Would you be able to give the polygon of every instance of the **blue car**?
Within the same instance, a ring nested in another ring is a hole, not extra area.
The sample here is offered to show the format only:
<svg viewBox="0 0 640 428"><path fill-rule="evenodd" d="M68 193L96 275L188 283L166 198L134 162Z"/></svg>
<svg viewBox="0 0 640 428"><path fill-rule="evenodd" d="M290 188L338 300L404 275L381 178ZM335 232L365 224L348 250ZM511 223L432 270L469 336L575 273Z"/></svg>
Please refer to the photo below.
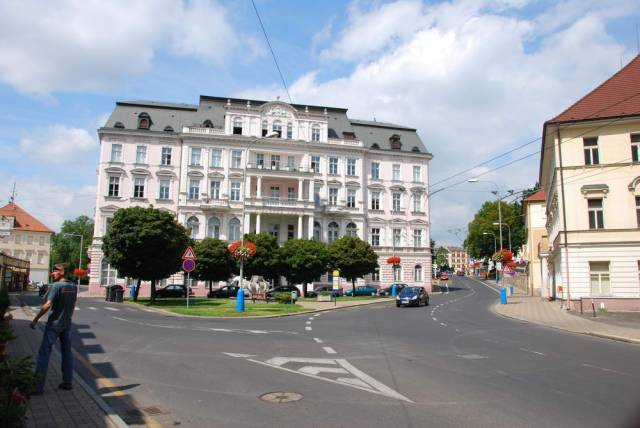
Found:
<svg viewBox="0 0 640 428"><path fill-rule="evenodd" d="M376 287L370 286L356 286L355 291L355 295L358 296L368 296L377 294L378 290ZM353 296L353 288L347 288L344 292L345 297L346 296Z"/></svg>

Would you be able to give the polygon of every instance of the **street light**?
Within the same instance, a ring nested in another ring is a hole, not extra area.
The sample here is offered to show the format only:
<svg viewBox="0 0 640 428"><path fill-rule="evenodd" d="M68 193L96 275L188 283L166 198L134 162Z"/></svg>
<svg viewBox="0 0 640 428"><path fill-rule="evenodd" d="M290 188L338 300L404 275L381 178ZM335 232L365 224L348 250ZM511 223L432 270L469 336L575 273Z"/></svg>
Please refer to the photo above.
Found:
<svg viewBox="0 0 640 428"><path fill-rule="evenodd" d="M498 207L498 211L499 217L498 222L502 224L501 209L501 199L498 194L498 185L495 183L491 181L485 180L479 180L476 178L472 178L467 180L469 183L486 182L490 183L496 186L496 190L490 192L497 196ZM502 229L500 226L499 233L500 242L500 246L501 250L503 248Z"/></svg>
<svg viewBox="0 0 640 428"><path fill-rule="evenodd" d="M82 234L68 233L64 233L64 235L69 236L73 236L80 237L80 244L79 259L79 263L78 268L81 269L82 256L83 240L83 236ZM80 275L78 275L78 289L80 286Z"/></svg>
<svg viewBox="0 0 640 428"><path fill-rule="evenodd" d="M512 250L511 239L510 226L506 223L493 222L493 225L496 226L501 226L499 225L507 226L508 230L509 249L510 251ZM500 228L501 230L501 227Z"/></svg>
<svg viewBox="0 0 640 428"><path fill-rule="evenodd" d="M254 144L262 138L271 138L280 135L276 132L272 132L262 137L257 137L250 141L247 145L244 158L242 172L242 184L244 193L242 196L242 207L241 230L241 244L240 248L244 248L245 220L246 194L250 190L246 188L246 176L247 162L249 155L249 150L253 144ZM240 282L239 287L242 291L243 281L244 261L244 257L240 257Z"/></svg>
<svg viewBox="0 0 640 428"><path fill-rule="evenodd" d="M497 251L496 235L494 233L490 232L483 232L483 235L492 235L494 238L494 255Z"/></svg>

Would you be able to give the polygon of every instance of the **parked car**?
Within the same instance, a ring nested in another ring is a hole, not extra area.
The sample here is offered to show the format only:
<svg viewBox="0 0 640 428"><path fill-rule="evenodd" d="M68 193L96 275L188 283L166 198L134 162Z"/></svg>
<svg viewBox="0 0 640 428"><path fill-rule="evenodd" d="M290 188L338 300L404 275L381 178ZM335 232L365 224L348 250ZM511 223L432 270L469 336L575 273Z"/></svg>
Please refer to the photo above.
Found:
<svg viewBox="0 0 640 428"><path fill-rule="evenodd" d="M377 294L379 289L373 286L367 285L363 286L356 286L355 291L355 295L358 296L368 296ZM346 296L353 296L353 288L347 288L344 292L345 297Z"/></svg>
<svg viewBox="0 0 640 428"><path fill-rule="evenodd" d="M341 289L333 289L333 287L328 285L324 285L326 286L321 286L313 290L308 290L307 295L307 297L316 297L322 292L330 292L333 297L338 297L343 296L343 290Z"/></svg>
<svg viewBox="0 0 640 428"><path fill-rule="evenodd" d="M237 292L238 294L239 287L235 285L227 285L210 291L206 294L208 298L226 298L237 297ZM244 289L245 298L251 298L251 293L248 289Z"/></svg>
<svg viewBox="0 0 640 428"><path fill-rule="evenodd" d="M156 290L156 297L187 297L186 290L186 286L179 284L170 284L162 288ZM190 287L189 290L189 295L191 296L194 294Z"/></svg>
<svg viewBox="0 0 640 428"><path fill-rule="evenodd" d="M447 272L444 272L440 274L440 280L445 280L445 281L449 279L449 276Z"/></svg>
<svg viewBox="0 0 640 428"><path fill-rule="evenodd" d="M49 284L43 284L45 283L38 285L38 293L40 297L41 297L45 296L48 291L49 288Z"/></svg>
<svg viewBox="0 0 640 428"><path fill-rule="evenodd" d="M392 284L380 290L380 296L391 296L392 294L392 288L394 284L395 284L396 288L396 295L403 289L409 285L405 283L393 283Z"/></svg>
<svg viewBox="0 0 640 428"><path fill-rule="evenodd" d="M399 307L404 305L407 306L419 306L424 303L425 306L429 305L429 296L423 287L410 286L412 287L406 287L397 295L396 300L396 306Z"/></svg>
<svg viewBox="0 0 640 428"><path fill-rule="evenodd" d="M292 285L286 285L284 286L280 286L273 288L265 293L267 297L274 297L279 294L290 294L294 291L298 293L300 296L300 292L297 287L296 287Z"/></svg>
<svg viewBox="0 0 640 428"><path fill-rule="evenodd" d="M459 276L465 276L465 275L464 271L457 271L456 275Z"/></svg>

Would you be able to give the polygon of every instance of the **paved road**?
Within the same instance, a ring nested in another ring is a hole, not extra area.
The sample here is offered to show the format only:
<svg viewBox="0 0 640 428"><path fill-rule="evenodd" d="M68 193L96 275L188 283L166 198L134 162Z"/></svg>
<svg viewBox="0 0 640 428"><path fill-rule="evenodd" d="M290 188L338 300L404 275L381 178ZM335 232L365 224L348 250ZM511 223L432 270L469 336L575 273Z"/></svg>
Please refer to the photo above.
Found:
<svg viewBox="0 0 640 428"><path fill-rule="evenodd" d="M97 299L79 298L75 347L83 355L118 389L97 388L127 421L136 422L132 406L145 410L164 426L213 427L301 427L532 427L620 427L640 403L640 346L565 333L501 318L488 310L497 294L486 286L468 278L454 277L448 294L432 295L430 307L396 308L391 305L378 305L325 313L272 319L216 320L179 318L151 313L129 305L107 303ZM300 401L279 403L261 401L259 396L272 392L290 392L302 395Z"/></svg>

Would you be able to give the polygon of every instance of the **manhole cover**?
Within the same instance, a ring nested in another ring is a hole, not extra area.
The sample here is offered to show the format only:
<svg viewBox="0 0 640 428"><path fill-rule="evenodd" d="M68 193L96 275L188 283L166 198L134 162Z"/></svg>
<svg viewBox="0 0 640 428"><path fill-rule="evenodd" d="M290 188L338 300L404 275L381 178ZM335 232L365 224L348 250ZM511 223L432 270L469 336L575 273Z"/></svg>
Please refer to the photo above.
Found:
<svg viewBox="0 0 640 428"><path fill-rule="evenodd" d="M259 397L261 400L274 403L283 403L297 401L301 400L303 397L301 394L289 392L270 392L272 393L267 393Z"/></svg>

